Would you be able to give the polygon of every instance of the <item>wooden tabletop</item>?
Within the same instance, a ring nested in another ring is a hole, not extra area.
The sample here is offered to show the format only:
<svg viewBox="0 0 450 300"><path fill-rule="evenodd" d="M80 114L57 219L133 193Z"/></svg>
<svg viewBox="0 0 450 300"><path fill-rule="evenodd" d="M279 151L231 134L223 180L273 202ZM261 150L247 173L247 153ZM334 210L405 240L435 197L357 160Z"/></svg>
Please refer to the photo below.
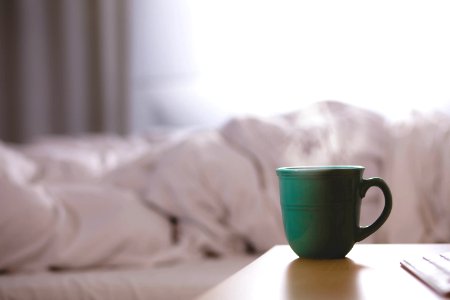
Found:
<svg viewBox="0 0 450 300"><path fill-rule="evenodd" d="M275 246L252 263L200 297L199 300L218 299L333 299L448 299L440 296L400 266L400 261L406 258L450 251L450 244L356 244L345 259L327 260L315 260L301 259L287 246Z"/></svg>

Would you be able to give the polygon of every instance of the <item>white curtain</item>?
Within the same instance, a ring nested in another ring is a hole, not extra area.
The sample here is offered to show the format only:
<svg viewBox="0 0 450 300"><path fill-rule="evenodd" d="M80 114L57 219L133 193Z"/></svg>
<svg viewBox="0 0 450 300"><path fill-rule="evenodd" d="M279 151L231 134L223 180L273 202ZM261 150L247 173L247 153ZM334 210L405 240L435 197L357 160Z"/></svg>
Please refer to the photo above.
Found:
<svg viewBox="0 0 450 300"><path fill-rule="evenodd" d="M78 134L88 132L99 132L124 133L128 131L129 92L128 33L128 2L124 0L2 0L0 4L0 67L1 71L0 86L0 139L10 142L23 142L44 134Z"/></svg>

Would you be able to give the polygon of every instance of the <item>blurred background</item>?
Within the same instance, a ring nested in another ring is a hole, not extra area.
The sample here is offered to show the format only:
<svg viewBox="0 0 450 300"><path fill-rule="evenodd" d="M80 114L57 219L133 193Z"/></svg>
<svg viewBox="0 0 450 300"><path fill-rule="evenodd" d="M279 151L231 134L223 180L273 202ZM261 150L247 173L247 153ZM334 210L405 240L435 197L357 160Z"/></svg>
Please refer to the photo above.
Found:
<svg viewBox="0 0 450 300"><path fill-rule="evenodd" d="M428 111L435 110L450 111L450 2L433 0L411 1L389 0L367 1L203 0L0 0L0 139L9 142L24 142L45 134L81 134L92 132L127 134L160 127L217 126L232 116L244 114L267 116L299 109L316 101L337 100L372 109L392 119L404 118L411 110Z"/></svg>

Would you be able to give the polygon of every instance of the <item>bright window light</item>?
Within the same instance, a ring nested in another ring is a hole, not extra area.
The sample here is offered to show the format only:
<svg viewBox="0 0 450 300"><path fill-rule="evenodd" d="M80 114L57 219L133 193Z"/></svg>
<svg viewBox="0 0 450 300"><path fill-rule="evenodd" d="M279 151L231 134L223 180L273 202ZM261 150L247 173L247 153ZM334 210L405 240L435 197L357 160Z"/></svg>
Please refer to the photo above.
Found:
<svg viewBox="0 0 450 300"><path fill-rule="evenodd" d="M250 112L265 115L288 111L318 100L340 100L386 113L393 118L402 117L412 109L427 110L450 106L450 1L399 1L395 0L361 1L334 0L294 1L273 0L267 1L237 0L185 0L184 7L188 9L191 45L197 77L195 88L197 93L221 109L233 114Z"/></svg>

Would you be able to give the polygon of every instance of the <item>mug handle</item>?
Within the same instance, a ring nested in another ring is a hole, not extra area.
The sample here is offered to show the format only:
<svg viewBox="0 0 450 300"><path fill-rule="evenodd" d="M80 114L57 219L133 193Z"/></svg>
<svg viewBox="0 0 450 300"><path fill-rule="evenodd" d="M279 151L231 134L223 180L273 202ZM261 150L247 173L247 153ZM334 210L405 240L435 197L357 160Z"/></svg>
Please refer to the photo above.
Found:
<svg viewBox="0 0 450 300"><path fill-rule="evenodd" d="M383 193L384 197L384 206L383 210L380 215L372 224L368 226L362 227L357 226L356 235L356 242L363 240L376 231L384 224L390 214L392 207L392 197L391 192L388 186L384 180L377 177L372 177L374 178L362 179L360 186L360 192L361 198L364 198L367 191L370 187L375 186L381 189Z"/></svg>

